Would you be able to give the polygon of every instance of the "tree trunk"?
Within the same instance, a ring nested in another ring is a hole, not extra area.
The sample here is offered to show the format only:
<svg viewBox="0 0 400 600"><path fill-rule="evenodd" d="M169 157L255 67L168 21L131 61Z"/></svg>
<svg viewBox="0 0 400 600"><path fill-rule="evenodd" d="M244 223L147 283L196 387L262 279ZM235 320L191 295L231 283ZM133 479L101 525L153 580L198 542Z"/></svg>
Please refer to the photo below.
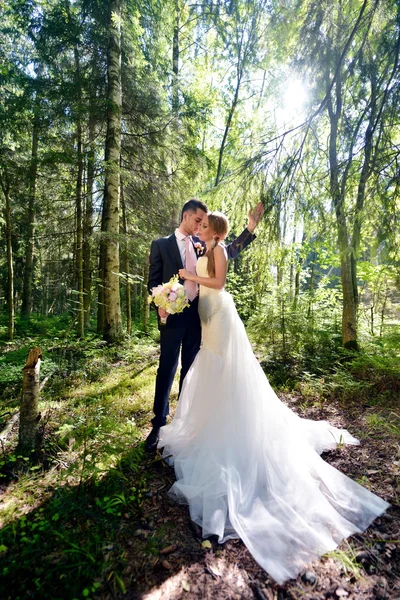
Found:
<svg viewBox="0 0 400 600"><path fill-rule="evenodd" d="M383 334L384 323L386 307L389 291L388 285L386 285L385 290L385 294L382 306L381 315L380 332L379 337L382 338Z"/></svg>
<svg viewBox="0 0 400 600"><path fill-rule="evenodd" d="M74 47L75 71L75 83L77 87L77 113L75 117L76 121L77 149L77 169L76 192L76 248L75 252L78 295L77 332L80 339L84 339L84 301L83 272L83 192L82 188L83 176L83 152L82 133L81 110L81 96L80 73L80 66L77 46Z"/></svg>
<svg viewBox="0 0 400 600"><path fill-rule="evenodd" d="M83 213L82 206L82 187L83 165L82 140L82 131L80 119L78 119L77 124L78 146L78 169L76 191L76 268L78 288L78 307L77 332L80 339L84 338L84 299L83 276L83 228L82 217Z"/></svg>
<svg viewBox="0 0 400 600"><path fill-rule="evenodd" d="M37 175L38 153L38 145L40 119L37 112L34 117L32 137L32 147L29 177L28 223L27 224L28 239L25 254L25 264L21 313L24 317L29 318L32 308L33 263L34 257L34 240L36 225L36 195Z"/></svg>
<svg viewBox="0 0 400 600"><path fill-rule="evenodd" d="M300 278L302 263L302 259L301 252L299 252L299 254L297 258L296 270L295 275L295 286L294 301L293 306L295 310L297 307L298 302L300 293ZM304 245L306 237L305 231L303 228L302 242L301 247L304 247Z"/></svg>
<svg viewBox="0 0 400 600"><path fill-rule="evenodd" d="M173 33L172 64L172 109L174 113L178 113L179 109L179 90L178 86L179 66L179 51L180 53L179 44L180 20L180 15L179 0L175 0L175 20Z"/></svg>
<svg viewBox="0 0 400 600"><path fill-rule="evenodd" d="M352 250L350 246L345 210L345 200L344 196L346 187L343 181L341 187L339 183L339 168L337 152L338 125L342 110L342 101L341 78L338 74L335 86L335 97L336 105L334 110L331 97L327 101L330 124L329 153L330 175L330 190L336 216L338 237L338 245L341 262L341 277L343 301L342 312L342 340L344 347L351 349L358 349L357 336L357 321L356 298L354 292L352 275L351 258Z"/></svg>
<svg viewBox="0 0 400 600"><path fill-rule="evenodd" d="M284 281L285 272L286 252L286 244L285 246L287 223L287 204L288 203L284 202L283 211L282 223L283 227L280 230L280 245L279 258L277 266L277 284L282 285Z"/></svg>
<svg viewBox="0 0 400 600"><path fill-rule="evenodd" d="M293 289L295 285L296 262L296 253L295 249L296 241L297 228L298 216L298 197L296 196L294 211L293 230L291 250L290 266L290 270L289 279L290 283L289 287L290 289L289 293L291 302L294 298Z"/></svg>
<svg viewBox="0 0 400 600"><path fill-rule="evenodd" d="M38 410L39 384L41 355L40 348L33 348L29 353L26 364L23 370L23 382L22 399L20 409L19 440L18 445L18 452L26 456L32 456L32 453L36 451L38 439L37 440L38 424L40 417Z"/></svg>
<svg viewBox="0 0 400 600"><path fill-rule="evenodd" d="M371 107L369 120L365 135L364 158L358 186L352 237L352 244L353 252L351 255L351 270L353 291L357 310L359 302L357 282L357 261L361 238L361 231L362 213L365 199L367 182L371 171L371 161L373 145L373 136L376 125L377 99L377 95L376 78L374 73L371 78Z"/></svg>
<svg viewBox="0 0 400 600"><path fill-rule="evenodd" d="M97 333L102 335L104 331L105 315L105 300L104 281L106 248L105 229L105 212L106 208L103 200L101 228L101 232L99 250L99 260L98 283L98 298L97 321Z"/></svg>
<svg viewBox="0 0 400 600"><path fill-rule="evenodd" d="M125 239L124 248L123 258L124 262L124 271L126 275L125 299L126 303L126 330L128 335L131 335L132 326L131 303L131 286L130 281L127 275L130 272L128 249L127 226L126 211L123 182L121 180L121 197L122 219L122 223L124 238Z"/></svg>
<svg viewBox="0 0 400 600"><path fill-rule="evenodd" d="M311 319L313 305L314 293L314 284L315 268L315 264L316 254L314 249L313 255L311 272L309 284L309 300L307 314L307 319Z"/></svg>
<svg viewBox="0 0 400 600"><path fill-rule="evenodd" d="M14 337L14 323L15 319L14 310L14 283L13 260L12 237L11 203L10 196L10 188L6 174L4 178L0 176L0 184L5 197L5 209L4 213L5 221L6 238L7 258L7 269L8 275L7 296L8 320L8 337L11 341Z"/></svg>
<svg viewBox="0 0 400 600"><path fill-rule="evenodd" d="M344 347L350 349L358 350L357 335L357 320L356 299L354 295L351 260L351 251L348 245L347 234L347 230L342 226L339 231L339 247L341 255L341 277L343 298L342 321L342 338Z"/></svg>
<svg viewBox="0 0 400 600"><path fill-rule="evenodd" d="M138 305L140 307L140 303L138 299L138 284L136 281L133 285L132 303L133 309L133 313L132 315L134 320L138 320L138 316L140 319L140 308L138 309Z"/></svg>
<svg viewBox="0 0 400 600"><path fill-rule="evenodd" d="M6 227L7 249L8 282L8 337L11 341L14 336L14 322L15 318L14 301L14 280L13 261L12 238L11 209L11 207L9 192L6 196Z"/></svg>
<svg viewBox="0 0 400 600"><path fill-rule="evenodd" d="M84 320L85 328L89 327L90 321L90 311L92 295L92 273L91 256L92 248L93 218L93 198L94 176L94 162L95 154L94 149L95 131L94 108L95 107L91 106L91 112L89 120L89 148L87 162L87 186L85 198L85 207L83 225L83 279L84 301Z"/></svg>
<svg viewBox="0 0 400 600"><path fill-rule="evenodd" d="M285 295L283 290L281 288L281 300L280 304L281 312L281 325L282 341L282 345L283 357L286 358L287 356L287 342L286 319L286 314Z"/></svg>
<svg viewBox="0 0 400 600"><path fill-rule="evenodd" d="M224 133L219 152L219 157L216 177L214 186L218 186L222 173L222 165L223 155L228 135L231 125L233 117L238 101L242 77L242 71L240 65L240 58L238 59L237 80L236 87L233 100L229 111Z"/></svg>
<svg viewBox="0 0 400 600"><path fill-rule="evenodd" d="M104 272L104 305L105 313L103 337L110 343L118 342L123 337L120 302L119 271L119 215L120 193L120 169L121 143L121 115L122 111L121 90L121 0L111 0L110 9L110 15L108 57L107 71L108 77L108 101L106 147L105 190L104 205L105 215L104 232L106 236Z"/></svg>
<svg viewBox="0 0 400 600"><path fill-rule="evenodd" d="M49 313L49 274L48 269L45 275L46 276L42 276L43 284L42 288L43 304L42 309L42 313L47 317Z"/></svg>

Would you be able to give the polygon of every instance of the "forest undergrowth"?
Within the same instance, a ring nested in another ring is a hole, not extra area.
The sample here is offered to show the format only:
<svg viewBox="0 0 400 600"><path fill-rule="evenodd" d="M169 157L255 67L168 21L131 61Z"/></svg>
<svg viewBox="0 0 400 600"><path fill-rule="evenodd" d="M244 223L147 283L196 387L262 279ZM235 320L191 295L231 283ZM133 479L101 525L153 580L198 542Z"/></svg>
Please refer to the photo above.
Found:
<svg viewBox="0 0 400 600"><path fill-rule="evenodd" d="M400 481L400 380L394 352L373 351L372 346L356 355L311 352L289 357L266 355L260 345L254 347L280 398L302 417L328 420L338 426L347 428L362 441L360 447L341 447L323 456L327 461L391 503L388 513L375 521L363 535L353 536L335 551L323 557L297 578L280 587L258 566L241 542L232 540L221 546L213 538L204 542L197 527L191 523L186 506L175 505L166 495L175 475L159 456L150 457L144 453L144 440L149 430L158 353L157 332L153 327L148 335L140 332L117 347L109 347L93 334L81 342L73 338L67 320L35 318L29 323L17 323L17 337L12 343L1 342L0 369L1 402L0 511L0 597L14 600L29 598L147 598L184 598L331 599L400 598ZM16 454L22 371L30 347L42 347L40 413L41 450L35 461ZM172 412L177 402L177 385L175 381L172 397Z"/></svg>

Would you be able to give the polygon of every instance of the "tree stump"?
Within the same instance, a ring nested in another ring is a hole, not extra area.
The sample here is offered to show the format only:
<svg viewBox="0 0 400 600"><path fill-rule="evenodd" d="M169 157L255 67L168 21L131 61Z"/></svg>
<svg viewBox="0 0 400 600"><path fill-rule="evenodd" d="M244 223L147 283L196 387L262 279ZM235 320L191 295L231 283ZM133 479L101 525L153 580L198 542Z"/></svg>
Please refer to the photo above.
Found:
<svg viewBox="0 0 400 600"><path fill-rule="evenodd" d="M40 364L42 356L39 348L35 348L30 351L25 365L23 369L23 382L22 397L20 409L19 440L18 447L18 451L24 455L31 455L37 450L38 432L38 424L40 417L38 410Z"/></svg>

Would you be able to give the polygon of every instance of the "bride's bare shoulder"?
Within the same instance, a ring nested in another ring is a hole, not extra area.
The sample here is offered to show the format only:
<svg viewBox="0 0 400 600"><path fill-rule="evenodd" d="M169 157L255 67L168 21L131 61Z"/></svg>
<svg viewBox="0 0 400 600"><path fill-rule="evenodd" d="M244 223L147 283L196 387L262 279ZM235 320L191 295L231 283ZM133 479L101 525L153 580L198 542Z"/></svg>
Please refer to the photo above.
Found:
<svg viewBox="0 0 400 600"><path fill-rule="evenodd" d="M223 242L219 242L216 246L214 250L215 255L222 257L226 257L224 258L227 259L227 253L225 245L224 246Z"/></svg>

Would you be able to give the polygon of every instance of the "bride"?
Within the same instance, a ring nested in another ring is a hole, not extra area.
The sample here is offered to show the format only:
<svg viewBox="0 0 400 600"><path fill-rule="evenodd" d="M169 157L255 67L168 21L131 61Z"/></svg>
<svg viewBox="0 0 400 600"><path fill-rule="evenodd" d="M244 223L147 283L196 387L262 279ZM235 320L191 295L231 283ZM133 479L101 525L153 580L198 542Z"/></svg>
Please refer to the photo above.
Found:
<svg viewBox="0 0 400 600"><path fill-rule="evenodd" d="M300 418L281 402L272 389L254 354L230 294L224 291L227 268L227 258L222 241L228 233L228 220L222 213L212 212L203 218L198 236L207 245L207 253L197 261L197 276L184 269L179 271L180 277L192 280L200 286L199 309L202 326L202 346L184 381L175 416L171 423L161 428L159 446L174 465L177 480L168 493L179 502L188 504L192 520L202 527L203 538L216 534L221 544L231 538L241 538L257 562L279 583L297 576L306 564L336 547L342 539L365 530L372 521L387 509L387 503L325 462L319 455L322 451L335 448L338 443L359 444L346 430L336 429L325 421L317 422Z"/></svg>

